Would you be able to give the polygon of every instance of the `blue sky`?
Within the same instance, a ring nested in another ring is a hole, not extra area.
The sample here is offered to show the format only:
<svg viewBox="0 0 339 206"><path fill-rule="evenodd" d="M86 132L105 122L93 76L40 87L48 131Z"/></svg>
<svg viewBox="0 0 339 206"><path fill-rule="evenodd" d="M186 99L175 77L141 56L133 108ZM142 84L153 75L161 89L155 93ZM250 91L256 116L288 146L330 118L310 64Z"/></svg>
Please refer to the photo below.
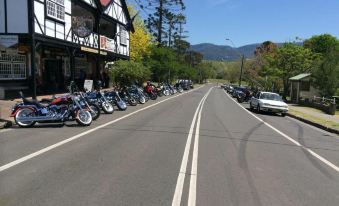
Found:
<svg viewBox="0 0 339 206"><path fill-rule="evenodd" d="M223 45L231 43L224 40L229 37L237 47L240 46L253 43L260 43L267 40L278 42L292 41L297 37L305 39L317 34L328 33L333 35L339 37L339 0L184 0L186 7L187 24L185 28L188 32L190 44L205 43L211 43Z"/></svg>

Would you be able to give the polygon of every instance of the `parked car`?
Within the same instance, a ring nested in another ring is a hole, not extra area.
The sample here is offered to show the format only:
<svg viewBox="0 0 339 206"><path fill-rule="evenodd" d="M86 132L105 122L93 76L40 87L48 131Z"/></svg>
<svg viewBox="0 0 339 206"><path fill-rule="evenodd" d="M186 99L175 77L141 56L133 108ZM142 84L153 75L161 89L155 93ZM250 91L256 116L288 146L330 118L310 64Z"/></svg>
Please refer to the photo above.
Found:
<svg viewBox="0 0 339 206"><path fill-rule="evenodd" d="M184 89L182 90L189 90L190 88L190 84L189 86L188 82L184 81L182 81L178 84Z"/></svg>
<svg viewBox="0 0 339 206"><path fill-rule="evenodd" d="M232 94L234 89L234 85L228 85L228 88L227 86L226 91L230 94Z"/></svg>
<svg viewBox="0 0 339 206"><path fill-rule="evenodd" d="M282 97L275 93L267 92L258 92L256 95L251 98L250 103L250 109L252 110L257 109L255 110L259 113L263 111L275 113L279 113L284 117L288 111L288 106L284 101L283 103Z"/></svg>
<svg viewBox="0 0 339 206"><path fill-rule="evenodd" d="M219 86L223 89L227 90L227 88L229 85L225 83L226 84L222 84Z"/></svg>

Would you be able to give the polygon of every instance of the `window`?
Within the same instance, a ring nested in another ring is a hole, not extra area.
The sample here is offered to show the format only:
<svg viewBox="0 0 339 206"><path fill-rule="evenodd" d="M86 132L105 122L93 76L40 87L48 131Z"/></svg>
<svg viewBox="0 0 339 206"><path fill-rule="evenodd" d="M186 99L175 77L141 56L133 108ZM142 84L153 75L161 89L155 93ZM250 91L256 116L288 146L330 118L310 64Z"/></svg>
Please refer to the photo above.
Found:
<svg viewBox="0 0 339 206"><path fill-rule="evenodd" d="M47 16L63 22L65 21L65 9L64 0L48 0L45 2L47 2L46 6L47 10Z"/></svg>
<svg viewBox="0 0 339 206"><path fill-rule="evenodd" d="M300 91L310 91L310 82L306 82L302 81L300 83Z"/></svg>
<svg viewBox="0 0 339 206"><path fill-rule="evenodd" d="M120 43L123 45L127 45L127 32L123 26L120 26Z"/></svg>
<svg viewBox="0 0 339 206"><path fill-rule="evenodd" d="M26 79L26 57L25 55L13 54L6 54L2 53L4 54L0 54L0 80L5 80L22 79Z"/></svg>

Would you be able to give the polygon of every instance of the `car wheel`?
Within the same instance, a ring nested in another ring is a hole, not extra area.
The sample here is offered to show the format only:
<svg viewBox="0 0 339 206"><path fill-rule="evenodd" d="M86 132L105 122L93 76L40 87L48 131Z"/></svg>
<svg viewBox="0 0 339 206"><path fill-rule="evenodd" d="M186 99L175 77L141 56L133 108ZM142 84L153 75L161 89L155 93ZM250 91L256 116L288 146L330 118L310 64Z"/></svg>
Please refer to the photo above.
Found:
<svg viewBox="0 0 339 206"><path fill-rule="evenodd" d="M257 109L257 113L260 113L261 112L260 105L258 103Z"/></svg>
<svg viewBox="0 0 339 206"><path fill-rule="evenodd" d="M286 116L286 113L281 113L281 116L284 117Z"/></svg>

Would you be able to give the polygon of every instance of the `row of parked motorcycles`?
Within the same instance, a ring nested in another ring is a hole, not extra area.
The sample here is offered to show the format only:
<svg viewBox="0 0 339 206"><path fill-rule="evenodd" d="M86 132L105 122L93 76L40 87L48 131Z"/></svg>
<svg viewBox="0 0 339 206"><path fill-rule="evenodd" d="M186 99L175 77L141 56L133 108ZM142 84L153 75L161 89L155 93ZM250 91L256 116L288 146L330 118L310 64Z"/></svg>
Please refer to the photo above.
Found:
<svg viewBox="0 0 339 206"><path fill-rule="evenodd" d="M102 111L106 114L112 114L115 110L115 106L119 110L123 111L127 109L127 105L131 106L135 106L139 104L144 104L150 100L155 100L159 97L173 95L177 93L182 93L183 89L180 83L173 85L166 83L161 83L157 86L148 82L146 87L142 88L134 85L128 87L126 86L105 91L101 90L101 82L99 81L96 87L99 89L92 91L80 91L74 82L71 82L69 89L69 94L58 97L53 96L52 98L47 99L43 99L40 101L26 99L21 91L19 94L23 102L16 103L12 108L11 117L13 117L17 125L21 127L31 127L38 123L60 123L64 124L67 121L76 121L78 125L85 126L90 126L93 120L97 120L100 116Z"/></svg>

